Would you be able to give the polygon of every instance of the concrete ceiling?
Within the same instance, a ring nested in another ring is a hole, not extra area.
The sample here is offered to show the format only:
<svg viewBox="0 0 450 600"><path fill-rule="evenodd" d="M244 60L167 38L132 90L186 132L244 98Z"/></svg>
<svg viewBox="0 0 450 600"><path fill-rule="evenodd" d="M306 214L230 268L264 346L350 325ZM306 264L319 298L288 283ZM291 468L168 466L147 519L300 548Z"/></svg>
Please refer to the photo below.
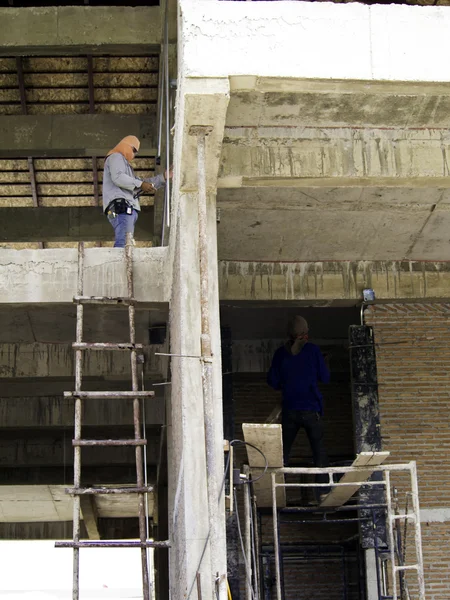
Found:
<svg viewBox="0 0 450 600"><path fill-rule="evenodd" d="M239 261L317 261L340 260L450 260L450 196L447 157L450 141L447 134L450 123L450 96L448 86L441 84L323 81L241 77L231 81L232 92L228 108L219 174L218 206L220 210L218 229L219 259Z"/></svg>
<svg viewBox="0 0 450 600"><path fill-rule="evenodd" d="M34 304L23 306L0 305L0 343L70 343L75 341L76 315L75 305L43 306ZM126 342L129 338L128 312L124 310L111 307L102 307L97 305L93 308L87 307L84 313L84 341L109 342ZM164 323L167 319L167 310L141 310L136 310L136 329L137 343L149 344L149 328L158 323Z"/></svg>

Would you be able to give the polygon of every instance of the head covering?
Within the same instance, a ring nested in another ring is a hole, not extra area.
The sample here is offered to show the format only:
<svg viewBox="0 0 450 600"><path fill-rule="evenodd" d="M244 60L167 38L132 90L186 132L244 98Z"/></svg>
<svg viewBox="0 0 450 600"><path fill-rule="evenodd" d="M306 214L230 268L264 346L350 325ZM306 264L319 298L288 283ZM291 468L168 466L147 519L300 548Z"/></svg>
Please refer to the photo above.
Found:
<svg viewBox="0 0 450 600"><path fill-rule="evenodd" d="M114 153L120 153L125 157L128 162L130 162L134 159L133 147L138 151L140 147L140 141L136 136L130 135L122 139L113 149L108 152L107 156L108 156Z"/></svg>
<svg viewBox="0 0 450 600"><path fill-rule="evenodd" d="M303 334L307 334L309 329L307 321L301 315L296 315L290 322L288 332L289 336L293 337L297 337Z"/></svg>
<svg viewBox="0 0 450 600"><path fill-rule="evenodd" d="M290 338L286 345L286 347L291 354L295 355L299 353L308 340L308 323L302 316L296 315L290 322L288 328L288 334Z"/></svg>

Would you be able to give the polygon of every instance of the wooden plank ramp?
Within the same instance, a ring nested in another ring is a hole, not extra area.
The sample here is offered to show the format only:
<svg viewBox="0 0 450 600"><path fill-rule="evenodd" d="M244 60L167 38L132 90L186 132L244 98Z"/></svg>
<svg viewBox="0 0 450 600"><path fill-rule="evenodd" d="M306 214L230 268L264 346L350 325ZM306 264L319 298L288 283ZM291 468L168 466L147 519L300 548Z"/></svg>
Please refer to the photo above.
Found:
<svg viewBox="0 0 450 600"><path fill-rule="evenodd" d="M280 424L253 424L243 423L242 428L245 441L257 447L265 456L268 462L268 469L265 475L260 479L254 483L254 490L258 507L272 507L272 496L271 473L272 469L283 468L282 428ZM265 462L261 454L251 447L246 446L248 456L250 471L253 479L258 479L263 473ZM277 507L282 508L286 506L286 494L284 486L277 488ZM279 473L276 477L276 483L284 483L284 475Z"/></svg>
<svg viewBox="0 0 450 600"><path fill-rule="evenodd" d="M383 452L363 452L359 453L351 466L356 467L368 467L366 469L359 471L345 473L339 483L366 482L373 473L375 467L383 463L389 456L391 452L385 451ZM361 486L359 483L354 485L336 486L331 490L320 504L320 507L339 507L346 503Z"/></svg>

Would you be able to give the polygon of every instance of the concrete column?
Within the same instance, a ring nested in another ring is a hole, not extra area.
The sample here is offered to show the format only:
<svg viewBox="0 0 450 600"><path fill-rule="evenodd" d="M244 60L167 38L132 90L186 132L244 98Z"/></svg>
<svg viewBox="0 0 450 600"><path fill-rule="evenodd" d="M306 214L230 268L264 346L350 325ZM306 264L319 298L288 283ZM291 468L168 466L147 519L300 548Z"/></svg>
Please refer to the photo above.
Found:
<svg viewBox="0 0 450 600"><path fill-rule="evenodd" d="M201 360L187 356L199 357L201 352L200 343L201 324L200 319L200 283L198 253L197 194L185 194L180 197L177 230L170 233L177 236L173 268L173 284L170 323L171 339L171 352L179 356L172 357L172 380L168 432L169 476L169 526L173 545L170 556L171 588L171 600L180 600L191 593L196 595L196 573L200 573L203 598L212 599L214 595L213 582L214 576L207 537L209 532L204 422L201 371ZM211 330L213 342L214 366L213 385L215 401L217 405L216 435L219 465L223 463L220 346L217 267L215 224L215 199L209 197L208 221L210 248L210 282ZM223 549L225 544L223 531Z"/></svg>

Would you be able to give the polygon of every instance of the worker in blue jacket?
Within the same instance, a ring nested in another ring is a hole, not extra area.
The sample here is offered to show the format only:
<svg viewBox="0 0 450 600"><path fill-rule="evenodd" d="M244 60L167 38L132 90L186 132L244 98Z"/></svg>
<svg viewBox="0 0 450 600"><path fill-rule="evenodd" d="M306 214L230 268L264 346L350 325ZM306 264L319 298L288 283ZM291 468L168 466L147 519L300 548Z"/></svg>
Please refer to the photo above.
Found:
<svg viewBox="0 0 450 600"><path fill-rule="evenodd" d="M268 384L276 390L282 390L282 429L284 465L288 466L291 449L300 428L304 429L308 437L313 455L313 459L315 467L325 467L330 466L324 442L324 433L322 420L323 412L323 399L318 387L318 382L328 383L330 379L330 373L319 347L308 341L308 323L302 316L295 316L289 326L289 340L275 352L268 375ZM321 476L315 479L319 482L328 482L328 475ZM328 490L318 488L319 495Z"/></svg>

